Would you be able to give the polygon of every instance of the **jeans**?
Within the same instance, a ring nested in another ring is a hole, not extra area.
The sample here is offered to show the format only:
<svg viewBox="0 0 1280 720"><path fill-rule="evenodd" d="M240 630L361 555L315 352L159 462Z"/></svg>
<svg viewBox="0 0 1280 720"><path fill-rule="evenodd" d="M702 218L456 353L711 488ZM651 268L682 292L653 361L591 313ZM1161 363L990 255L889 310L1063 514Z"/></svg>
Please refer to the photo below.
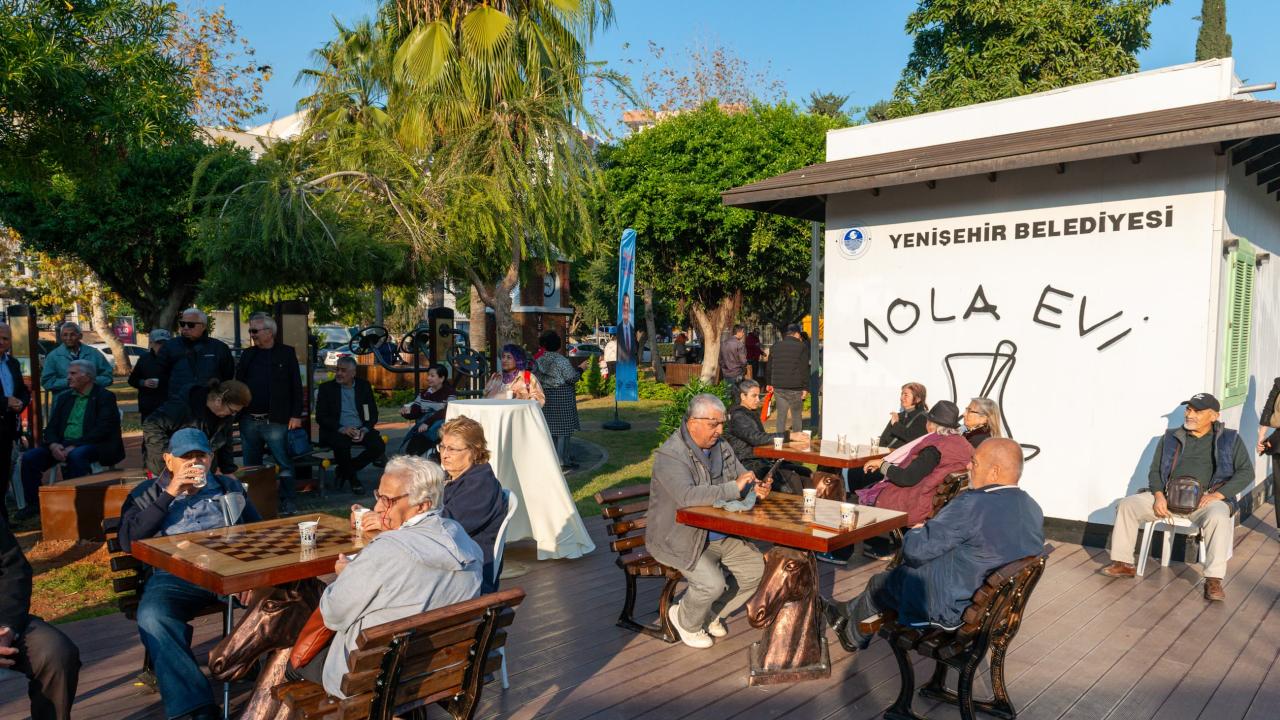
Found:
<svg viewBox="0 0 1280 720"><path fill-rule="evenodd" d="M250 416L245 416L240 423L241 438L244 466L257 466L263 464L263 445L266 445L279 469L279 496L282 501L292 502L295 494L294 481L294 470L286 440L288 431L287 425L260 420Z"/></svg>
<svg viewBox="0 0 1280 720"><path fill-rule="evenodd" d="M858 623L888 609L894 609L892 599L882 592L891 572L886 571L873 575L862 593L849 601L844 608L848 621L844 629L846 636L862 649L866 648L875 635L864 635L858 631Z"/></svg>
<svg viewBox="0 0 1280 720"><path fill-rule="evenodd" d="M50 450L44 447L38 447L24 452L22 456L22 479L24 492L28 506L38 505L38 490L45 472L59 464ZM97 448L92 445L77 446L68 454L63 471L63 479L71 479L91 474L91 466L98 458Z"/></svg>
<svg viewBox="0 0 1280 720"><path fill-rule="evenodd" d="M33 720L69 720L71 707L75 697L81 663L78 648L63 633L36 617L31 617L26 628L17 641L19 653L12 669L26 676L29 680L28 692Z"/></svg>
<svg viewBox="0 0 1280 720"><path fill-rule="evenodd" d="M136 621L141 639L152 659L166 715L171 718L215 703L210 683L201 671L191 649L192 627L188 624L202 609L220 600L217 595L162 570L156 570L147 583L137 611Z"/></svg>
<svg viewBox="0 0 1280 720"><path fill-rule="evenodd" d="M678 613L680 625L686 630L699 631L713 618L724 618L746 603L761 582L765 566L763 555L755 547L738 538L729 537L708 542L692 569L684 572L688 587L681 599ZM729 570L730 578L726 581L725 570Z"/></svg>

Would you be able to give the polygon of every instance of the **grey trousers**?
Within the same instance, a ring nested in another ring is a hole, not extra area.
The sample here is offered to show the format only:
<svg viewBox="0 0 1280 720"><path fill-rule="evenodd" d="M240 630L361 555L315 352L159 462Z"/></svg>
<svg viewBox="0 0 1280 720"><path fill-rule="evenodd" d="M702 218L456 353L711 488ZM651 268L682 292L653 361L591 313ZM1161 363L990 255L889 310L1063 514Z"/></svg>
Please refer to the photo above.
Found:
<svg viewBox="0 0 1280 720"><path fill-rule="evenodd" d="M775 388L776 414L776 432L792 431L797 432L803 429L803 390L785 390Z"/></svg>
<svg viewBox="0 0 1280 720"><path fill-rule="evenodd" d="M683 629L695 632L702 629L714 618L724 618L746 603L758 587L764 572L763 554L753 546L738 538L729 537L709 542L692 569L684 572L687 588L679 603L678 619ZM725 570L730 573L726 581Z"/></svg>
<svg viewBox="0 0 1280 720"><path fill-rule="evenodd" d="M1228 557L1232 546L1234 525L1230 508L1225 502L1216 501L1186 516L1200 527L1205 548L1206 559L1203 571L1204 577L1222 579L1225 575ZM1111 539L1110 557L1113 562L1135 563L1135 547L1139 531L1144 523L1156 520L1154 512L1154 495L1150 493L1140 493L1123 498L1118 504L1116 519Z"/></svg>

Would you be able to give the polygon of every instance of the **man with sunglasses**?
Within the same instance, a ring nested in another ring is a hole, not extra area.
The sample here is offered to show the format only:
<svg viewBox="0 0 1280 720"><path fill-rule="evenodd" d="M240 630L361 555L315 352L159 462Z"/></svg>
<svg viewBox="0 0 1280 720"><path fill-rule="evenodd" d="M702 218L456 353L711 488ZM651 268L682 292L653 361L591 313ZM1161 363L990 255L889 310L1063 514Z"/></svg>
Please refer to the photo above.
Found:
<svg viewBox="0 0 1280 720"><path fill-rule="evenodd" d="M764 571L763 555L754 546L741 539L678 523L675 514L681 508L706 505L743 498L754 485L758 498L767 497L771 486L766 482L756 483L756 476L740 463L729 443L720 441L727 415L723 403L714 395L698 394L691 400L683 424L655 453L645 545L655 559L682 572L689 586L678 604L671 606L668 616L685 645L696 648L710 648L714 639L728 635L724 618L746 603L758 586ZM731 575L726 583L725 570Z"/></svg>
<svg viewBox="0 0 1280 720"><path fill-rule="evenodd" d="M179 336L166 342L160 351L161 377L166 379L170 398L186 399L192 385L205 384L211 379L230 380L235 376L235 362L228 347L221 341L206 335L208 319L206 314L197 308L188 308L182 312L179 322Z"/></svg>
<svg viewBox="0 0 1280 720"><path fill-rule="evenodd" d="M237 379L249 386L251 398L241 417L240 425L244 464L252 467L262 463L264 445L268 448L280 469L278 476L280 514L290 515L296 512L293 466L288 448L287 437L289 431L302 428L302 405L303 393L297 355L292 347L277 341L277 323L267 313L256 313L250 318L248 331L253 344L242 353L235 374Z"/></svg>

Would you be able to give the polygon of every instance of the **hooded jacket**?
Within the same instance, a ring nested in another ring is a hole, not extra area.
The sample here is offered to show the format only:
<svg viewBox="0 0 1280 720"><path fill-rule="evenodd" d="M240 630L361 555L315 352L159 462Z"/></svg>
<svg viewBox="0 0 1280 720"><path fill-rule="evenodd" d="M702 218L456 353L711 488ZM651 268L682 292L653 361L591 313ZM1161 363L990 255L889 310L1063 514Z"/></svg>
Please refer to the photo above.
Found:
<svg viewBox="0 0 1280 720"><path fill-rule="evenodd" d="M319 608L326 627L337 633L328 650L322 676L324 689L332 696L342 698L341 681L348 668L347 654L355 649L358 636L364 629L477 597L480 591L482 560L481 549L466 533L461 525L444 517L439 510L434 509L406 521L399 529L384 532L375 537L326 589L321 597Z"/></svg>
<svg viewBox="0 0 1280 720"><path fill-rule="evenodd" d="M748 470L739 461L730 445L722 439L712 446L709 458L704 457L703 449L696 447L683 424L656 451L653 469L645 543L647 550L662 564L684 571L692 569L707 542L707 530L678 523L675 518L677 510L687 507L711 505L718 500L735 500L741 496L735 479Z"/></svg>

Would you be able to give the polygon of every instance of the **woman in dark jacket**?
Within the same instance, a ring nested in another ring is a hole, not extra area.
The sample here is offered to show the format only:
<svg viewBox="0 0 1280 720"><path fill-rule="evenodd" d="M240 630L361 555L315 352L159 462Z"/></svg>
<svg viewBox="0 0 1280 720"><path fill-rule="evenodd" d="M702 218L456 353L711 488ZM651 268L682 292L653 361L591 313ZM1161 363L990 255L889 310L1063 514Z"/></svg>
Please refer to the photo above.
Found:
<svg viewBox="0 0 1280 720"><path fill-rule="evenodd" d="M737 400L729 410L724 435L741 463L762 480L774 462L754 455L754 447L772 444L775 438L782 438L787 442L804 442L808 437L802 432L780 433L767 433L759 416L761 402L759 382L748 379L737 383ZM775 472L774 488L785 492L798 493L803 489L803 479L798 475L809 476L809 470L802 465L783 461Z"/></svg>
<svg viewBox="0 0 1280 720"><path fill-rule="evenodd" d="M975 449L985 440L993 437L998 438L1003 437L1000 425L1000 412L998 404L994 401L987 398L978 397L971 399L964 413L963 422L965 428L964 436Z"/></svg>
<svg viewBox="0 0 1280 720"><path fill-rule="evenodd" d="M926 389L921 383L911 382L902 386L900 396L901 409L891 413L889 422L882 433L878 444L883 447L897 448L926 434L925 419L928 409L926 398Z"/></svg>
<svg viewBox="0 0 1280 720"><path fill-rule="evenodd" d="M441 439L438 447L442 466L450 479L443 492L442 515L462 525L468 534L481 548L484 554L484 564L481 593L490 593L497 590L497 579L502 567L493 567L494 553L498 532L507 512L507 503L502 487L488 462L489 455L483 429L475 420L462 416L445 423L441 430Z"/></svg>
<svg viewBox="0 0 1280 720"><path fill-rule="evenodd" d="M201 430L207 437L219 472L228 475L236 469L231 443L236 416L252 399L248 386L237 380L219 381L215 379L204 386L194 386L189 389L186 403L173 398L145 419L143 426L146 467L157 478L165 468L163 457L173 433L184 427L193 427Z"/></svg>

